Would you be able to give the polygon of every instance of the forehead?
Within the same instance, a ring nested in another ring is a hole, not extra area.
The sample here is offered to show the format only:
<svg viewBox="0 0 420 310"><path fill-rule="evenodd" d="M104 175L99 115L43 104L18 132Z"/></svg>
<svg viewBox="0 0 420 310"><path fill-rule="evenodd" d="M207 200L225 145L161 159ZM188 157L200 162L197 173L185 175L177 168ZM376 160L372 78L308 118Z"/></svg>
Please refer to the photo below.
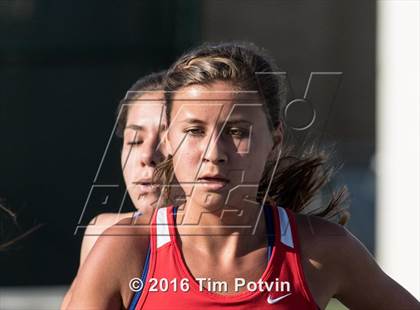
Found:
<svg viewBox="0 0 420 310"><path fill-rule="evenodd" d="M135 125L147 127L150 126L159 126L159 124L165 122L164 103L163 93L151 93L149 94L145 94L137 98L127 105L128 111L127 117L126 126Z"/></svg>
<svg viewBox="0 0 420 310"><path fill-rule="evenodd" d="M194 85L180 89L173 97L173 105L171 111L171 121L175 120L181 120L187 117L195 117L204 120L211 121L218 118L223 119L230 118L236 116L241 116L247 118L253 118L261 116L260 114L264 115L262 104L257 91L240 91L231 84L226 82L217 82L208 86Z"/></svg>

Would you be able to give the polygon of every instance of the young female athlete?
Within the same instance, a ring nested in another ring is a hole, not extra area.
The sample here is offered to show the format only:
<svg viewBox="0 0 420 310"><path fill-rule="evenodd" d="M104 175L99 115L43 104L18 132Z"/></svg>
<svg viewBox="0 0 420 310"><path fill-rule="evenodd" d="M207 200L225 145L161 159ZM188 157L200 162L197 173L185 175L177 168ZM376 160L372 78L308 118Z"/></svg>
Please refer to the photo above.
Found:
<svg viewBox="0 0 420 310"><path fill-rule="evenodd" d="M304 207L267 204L266 192L276 201L281 201L281 193L290 189L270 188L274 184L288 185L278 178L284 176L276 165L276 152L281 141L279 96L281 91L277 77L269 73L277 70L264 53L253 45L230 43L215 45L204 45L182 56L169 70L166 79L168 128L165 141L170 158L157 170L170 179L173 173L186 195L185 204L156 209L150 228L139 216L135 224L127 219L108 229L107 234L114 237L101 236L79 273L68 309L116 309L121 308L142 309L250 309L316 309L325 307L331 297L336 297L351 309L419 309L419 304L413 296L384 274L361 243L342 226L331 223L318 216L306 216L293 212ZM329 207L333 210L337 204L333 202Z"/></svg>
<svg viewBox="0 0 420 310"><path fill-rule="evenodd" d="M125 184L130 198L137 211L137 215L141 214L150 219L151 212L159 201L160 195L160 187L153 185L152 178L156 165L162 161L163 155L160 145L160 134L166 125L166 115L164 108L163 78L165 71L157 73L152 73L138 80L128 91L125 98L120 103L117 110L118 114L116 134L123 139L121 153L121 162ZM87 227L82 243L79 266L82 266L86 258L100 235L108 228L124 218L133 218L133 212L119 214L115 213L103 213L96 216ZM68 302L74 285L74 281L63 302L63 306Z"/></svg>
<svg viewBox="0 0 420 310"><path fill-rule="evenodd" d="M159 200L160 194L160 188L152 184L152 178L156 165L162 161L164 157L160 145L160 134L166 125L166 115L164 107L163 79L165 72L153 73L138 80L127 92L126 97L119 103L116 134L122 138L121 163L124 180L130 198L139 213L148 213ZM81 250L80 265L83 263L99 236L108 228L124 218L129 218L133 217L133 212L119 214L115 213L105 213L97 215L86 228Z"/></svg>

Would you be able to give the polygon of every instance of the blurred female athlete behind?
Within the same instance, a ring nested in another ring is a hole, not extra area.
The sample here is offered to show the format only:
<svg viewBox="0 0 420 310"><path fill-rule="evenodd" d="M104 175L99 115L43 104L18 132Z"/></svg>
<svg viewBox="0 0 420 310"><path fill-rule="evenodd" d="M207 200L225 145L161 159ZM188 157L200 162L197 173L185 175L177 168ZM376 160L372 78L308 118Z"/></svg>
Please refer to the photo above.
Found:
<svg viewBox="0 0 420 310"><path fill-rule="evenodd" d="M126 96L120 103L118 107L118 116L116 134L123 139L121 153L121 163L125 185L130 198L138 212L137 214L149 213L153 212L155 206L159 201L161 188L151 181L157 164L161 162L164 158L160 144L160 134L167 124L164 106L163 78L166 72L162 71L158 73L152 73L138 80L127 92ZM97 215L86 228L85 235L82 242L80 264L82 264L99 236L108 228L124 218L133 218L133 212L119 214L115 213L105 213Z"/></svg>
<svg viewBox="0 0 420 310"><path fill-rule="evenodd" d="M324 309L331 297L335 297L352 309L417 309L420 305L414 297L383 273L363 245L342 226L331 223L321 218L326 212L313 216L296 214L307 206L305 198L322 184L323 180L304 181L308 187L298 199L289 198L290 202L304 201L301 205L284 203L287 199L284 193L292 193L297 180L284 178L289 167L275 164L282 137L280 110L281 84L276 75L269 74L278 70L267 55L255 46L248 44L227 43L216 45L203 45L181 57L169 70L166 78L168 131L164 139L170 158L159 167L157 172L173 181L172 172L186 194L186 202L180 206L169 206L155 211L151 227L134 225L125 220L107 230L107 234L115 234L114 238L100 238L79 273L69 308L116 309L122 308L142 309L248 309L254 307L260 309ZM333 198L327 208L328 213L338 209L340 198ZM133 286L132 279L141 275L145 287ZM266 204L267 201L283 202L282 206ZM308 166L302 165L301 170L311 171ZM141 216L135 224L143 224ZM266 199L267 190L272 199Z"/></svg>
<svg viewBox="0 0 420 310"><path fill-rule="evenodd" d="M157 164L163 159L160 143L160 134L166 125L166 114L164 110L163 79L164 71L157 73L152 73L138 80L127 92L126 96L120 103L117 110L118 114L116 134L123 139L121 153L121 163L125 184L130 198L137 211L137 215L144 214L148 219L159 202L160 194L160 188L152 183L152 177ZM86 258L100 235L108 228L124 218L133 218L133 212L126 213L104 213L96 216L87 227L82 243L79 266L82 266ZM74 281L63 302L63 307L68 302L74 285Z"/></svg>

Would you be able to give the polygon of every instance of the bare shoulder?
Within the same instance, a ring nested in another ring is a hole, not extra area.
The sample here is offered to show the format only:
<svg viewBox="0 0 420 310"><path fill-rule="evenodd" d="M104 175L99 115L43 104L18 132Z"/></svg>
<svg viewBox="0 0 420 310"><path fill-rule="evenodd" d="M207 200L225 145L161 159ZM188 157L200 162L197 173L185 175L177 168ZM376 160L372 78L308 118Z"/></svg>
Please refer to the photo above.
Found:
<svg viewBox="0 0 420 310"><path fill-rule="evenodd" d="M319 253L323 253L325 257L328 257L331 252L337 250L337 248L341 248L346 247L346 243L350 243L355 240L355 237L343 226L326 220L319 217L299 214L296 214L297 227L302 248L309 249L313 251L319 250Z"/></svg>
<svg viewBox="0 0 420 310"><path fill-rule="evenodd" d="M127 218L133 218L133 212L117 214L119 213L103 213L98 215L91 220L89 224L86 228L82 242L80 256L80 266L82 265L91 250L99 237L106 229L117 223L122 219Z"/></svg>
<svg viewBox="0 0 420 310"><path fill-rule="evenodd" d="M141 273L147 252L149 240L149 224L138 218L134 224L132 218L125 218L114 225L104 230L102 234L98 239L94 247L84 263L80 268L72 289L70 301L68 308L71 309L92 307L105 309L114 308L127 307L133 293L129 289L129 281L134 277L138 277Z"/></svg>
<svg viewBox="0 0 420 310"><path fill-rule="evenodd" d="M324 301L334 296L351 309L395 309L399 308L410 309L417 309L419 305L418 301L401 286L383 272L373 257L362 243L345 227L314 216L296 215L299 237L301 246L302 262L309 285L315 292L319 300Z"/></svg>
<svg viewBox="0 0 420 310"><path fill-rule="evenodd" d="M114 247L120 247L122 244L132 246L136 246L142 243L141 241L149 236L149 225L143 221L139 218L125 217L117 222L112 224L101 232L100 236L98 236L98 247L102 250L111 249Z"/></svg>
<svg viewBox="0 0 420 310"><path fill-rule="evenodd" d="M341 263L337 260L338 251L345 252L345 243L349 237L346 229L340 225L330 222L318 217L299 214L295 215L297 226L298 238L300 242L300 257L305 279L309 288L317 303L321 308L325 308L331 298L336 295L339 289L342 270L340 268Z"/></svg>
<svg viewBox="0 0 420 310"><path fill-rule="evenodd" d="M366 248L346 227L315 216L300 215L296 215L296 219L301 243L301 247L308 256L316 256L325 266L334 270L338 276L348 269L360 269L366 264L377 266L373 257ZM363 263L363 266L358 265Z"/></svg>
<svg viewBox="0 0 420 310"><path fill-rule="evenodd" d="M130 218L133 216L133 212L127 212L129 213L124 213L120 214L116 213L102 213L94 217L90 222L86 229L85 234L86 235L101 235L103 231L112 226L116 224L120 221L125 218Z"/></svg>
<svg viewBox="0 0 420 310"><path fill-rule="evenodd" d="M332 272L336 281L340 282L342 277L344 277L349 270L353 272L360 270L367 267L378 267L373 257L366 248L346 227L315 216L300 215L296 215L296 218L302 251L307 257L314 258L323 266L325 270Z"/></svg>

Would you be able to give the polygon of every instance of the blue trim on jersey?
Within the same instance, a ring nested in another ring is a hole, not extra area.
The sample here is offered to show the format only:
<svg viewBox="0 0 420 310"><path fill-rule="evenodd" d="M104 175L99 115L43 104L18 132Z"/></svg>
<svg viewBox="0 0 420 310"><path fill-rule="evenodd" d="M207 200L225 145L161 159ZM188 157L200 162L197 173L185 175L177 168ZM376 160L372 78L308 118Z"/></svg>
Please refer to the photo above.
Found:
<svg viewBox="0 0 420 310"><path fill-rule="evenodd" d="M267 241L268 245L267 247L267 251L268 261L270 260L275 239L274 224L273 218L272 211L271 207L269 205L265 205L264 208L264 213L266 221Z"/></svg>
<svg viewBox="0 0 420 310"><path fill-rule="evenodd" d="M134 310L141 296L143 289L146 284L145 282L147 277L149 264L151 248L150 250L150 244L149 244L147 252L147 254L143 270L141 276L141 280L143 284L143 288L137 292L133 298L129 308L129 310Z"/></svg>
<svg viewBox="0 0 420 310"><path fill-rule="evenodd" d="M174 206L173 209L174 223L176 227L176 219L177 211L178 207L176 206Z"/></svg>
<svg viewBox="0 0 420 310"><path fill-rule="evenodd" d="M146 284L145 283L147 276L150 258L150 242L149 240L149 245L145 262L141 277L141 279L144 285L143 286L142 290L138 291L134 296L130 304L129 309L130 310L135 310L135 308L141 296L143 289ZM176 223L177 206L173 208L174 218L174 222Z"/></svg>

